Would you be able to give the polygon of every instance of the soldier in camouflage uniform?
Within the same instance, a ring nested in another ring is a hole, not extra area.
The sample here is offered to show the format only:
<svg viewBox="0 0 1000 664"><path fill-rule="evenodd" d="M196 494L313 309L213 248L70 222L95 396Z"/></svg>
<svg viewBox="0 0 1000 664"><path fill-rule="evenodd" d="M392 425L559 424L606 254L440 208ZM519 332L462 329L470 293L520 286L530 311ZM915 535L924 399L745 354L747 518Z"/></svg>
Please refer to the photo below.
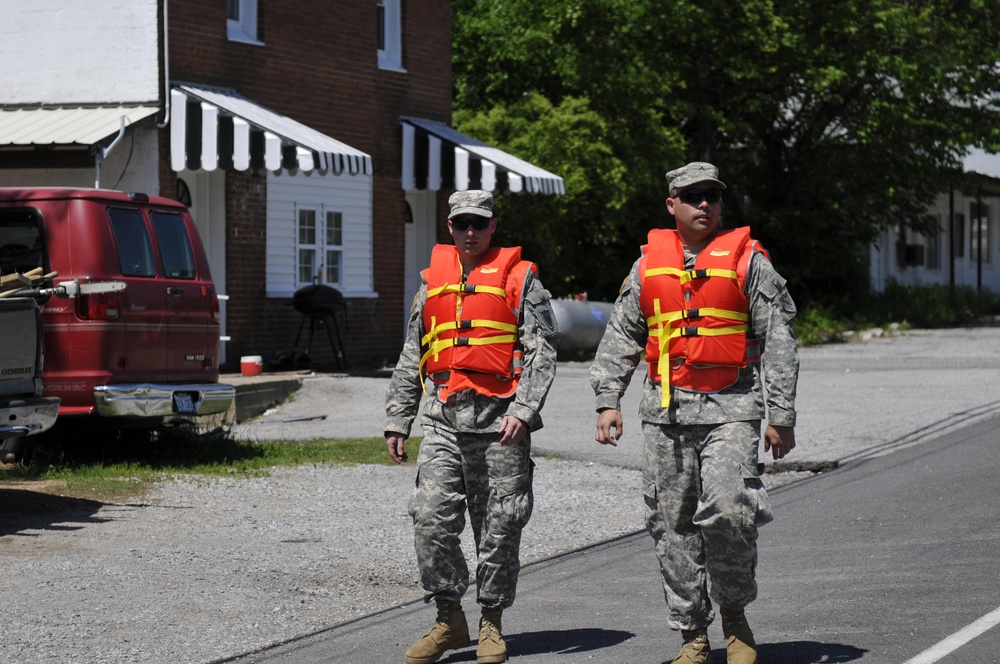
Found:
<svg viewBox="0 0 1000 664"><path fill-rule="evenodd" d="M385 435L389 454L398 464L406 459L404 444L416 415L426 377L430 386L422 413L423 438L417 461L416 487L408 505L415 527L415 543L425 601L437 603L438 617L432 629L404 653L407 664L434 662L448 649L464 647L470 642L467 624L460 602L469 585L469 572L459 539L468 509L477 550L477 602L482 606L477 661L481 664L506 661L507 653L501 630L501 612L514 603L519 567L519 539L533 509L530 433L543 426L539 414L556 372L554 339L557 333L548 291L543 288L531 263L520 260L520 248L489 248L497 223L491 193L472 189L451 195L448 227L456 245L437 245L411 309L406 338L387 393Z"/></svg>
<svg viewBox="0 0 1000 664"><path fill-rule="evenodd" d="M756 596L757 528L773 519L758 463L758 446L766 407L763 447L779 460L793 448L798 357L792 322L796 309L782 279L746 229L718 230L724 185L714 165L696 161L666 174L669 186L668 210L676 219L677 230L655 230L624 282L590 372L598 413L596 441L614 446L623 433L620 401L645 348L648 368L640 408L644 441L643 482L647 529L654 539L671 628L682 631L684 642L674 664L705 664L712 661L706 628L715 618L711 598L719 605L729 664L752 664L757 661L753 636L743 610Z"/></svg>

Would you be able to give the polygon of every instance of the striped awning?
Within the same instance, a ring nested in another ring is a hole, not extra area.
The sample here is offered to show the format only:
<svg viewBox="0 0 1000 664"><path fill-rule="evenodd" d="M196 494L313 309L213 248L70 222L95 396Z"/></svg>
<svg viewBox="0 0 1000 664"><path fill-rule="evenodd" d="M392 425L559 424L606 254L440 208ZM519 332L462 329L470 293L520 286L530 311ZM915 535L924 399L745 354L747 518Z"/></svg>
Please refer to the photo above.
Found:
<svg viewBox="0 0 1000 664"><path fill-rule="evenodd" d="M171 91L171 164L174 171L191 170L260 170L333 174L372 174L372 161L370 156L307 126L258 104L230 90L184 84L175 86Z"/></svg>
<svg viewBox="0 0 1000 664"><path fill-rule="evenodd" d="M565 194L565 186L563 178L537 166L467 136L442 123L418 118L404 117L402 121L402 186L403 190L482 189L489 191L520 193Z"/></svg>

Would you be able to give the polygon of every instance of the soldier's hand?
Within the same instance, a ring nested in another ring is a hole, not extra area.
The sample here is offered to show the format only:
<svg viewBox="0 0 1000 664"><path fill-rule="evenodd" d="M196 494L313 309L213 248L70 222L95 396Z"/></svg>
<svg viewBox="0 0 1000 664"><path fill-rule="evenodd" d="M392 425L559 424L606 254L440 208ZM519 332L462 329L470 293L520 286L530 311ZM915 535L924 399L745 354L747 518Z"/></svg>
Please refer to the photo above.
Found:
<svg viewBox="0 0 1000 664"><path fill-rule="evenodd" d="M407 456L405 450L405 437L398 434L388 434L386 437L386 444L391 458L398 464L407 461Z"/></svg>
<svg viewBox="0 0 1000 664"><path fill-rule="evenodd" d="M794 431L794 427L768 425L765 430L764 439L764 449L765 453L770 450L775 460L782 458L792 450L796 446Z"/></svg>
<svg viewBox="0 0 1000 664"><path fill-rule="evenodd" d="M499 431L503 435L499 443L501 446L512 445L521 441L527 432L527 426L523 421L516 417L508 415L503 418Z"/></svg>
<svg viewBox="0 0 1000 664"><path fill-rule="evenodd" d="M616 446L623 433L621 411L609 408L600 412L598 419L595 440L602 444L610 444Z"/></svg>

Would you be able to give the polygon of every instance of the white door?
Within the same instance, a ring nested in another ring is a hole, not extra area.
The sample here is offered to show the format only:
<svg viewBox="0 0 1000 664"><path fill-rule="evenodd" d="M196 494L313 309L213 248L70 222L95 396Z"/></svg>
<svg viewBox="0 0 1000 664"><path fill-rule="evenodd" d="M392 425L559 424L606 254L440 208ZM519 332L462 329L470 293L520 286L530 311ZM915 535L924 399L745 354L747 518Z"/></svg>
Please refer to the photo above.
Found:
<svg viewBox="0 0 1000 664"><path fill-rule="evenodd" d="M225 188L225 172L220 170L210 172L198 171L185 171L178 173L178 178L186 184L191 198L189 207L207 255L209 266L216 289L220 296L220 331L221 339L219 364L226 362L226 321L227 317L226 284L226 256L225 249L226 227Z"/></svg>
<svg viewBox="0 0 1000 664"><path fill-rule="evenodd" d="M429 266L431 253L436 241L437 213L435 192L425 191L411 191L406 193L406 200L408 211L406 222L405 245L404 309L403 314L404 325L409 316L409 311L413 298L420 286L420 271Z"/></svg>

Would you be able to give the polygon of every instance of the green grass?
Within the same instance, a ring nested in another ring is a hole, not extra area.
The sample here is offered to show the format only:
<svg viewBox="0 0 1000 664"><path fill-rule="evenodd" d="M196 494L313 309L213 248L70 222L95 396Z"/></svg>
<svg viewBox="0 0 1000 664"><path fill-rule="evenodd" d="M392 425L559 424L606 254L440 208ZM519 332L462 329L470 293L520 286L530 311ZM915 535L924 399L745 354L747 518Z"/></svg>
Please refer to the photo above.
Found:
<svg viewBox="0 0 1000 664"><path fill-rule="evenodd" d="M142 495L151 483L170 480L182 476L201 476L205 478L266 476L271 468L317 464L372 464L393 465L383 438L329 440L253 442L233 439L225 430L199 434L182 430L167 430L151 437L121 436L98 445L49 447L43 443L33 450L29 459L0 477L0 489L7 485L76 497L106 500ZM406 451L412 464L419 448L419 437L407 440Z"/></svg>

